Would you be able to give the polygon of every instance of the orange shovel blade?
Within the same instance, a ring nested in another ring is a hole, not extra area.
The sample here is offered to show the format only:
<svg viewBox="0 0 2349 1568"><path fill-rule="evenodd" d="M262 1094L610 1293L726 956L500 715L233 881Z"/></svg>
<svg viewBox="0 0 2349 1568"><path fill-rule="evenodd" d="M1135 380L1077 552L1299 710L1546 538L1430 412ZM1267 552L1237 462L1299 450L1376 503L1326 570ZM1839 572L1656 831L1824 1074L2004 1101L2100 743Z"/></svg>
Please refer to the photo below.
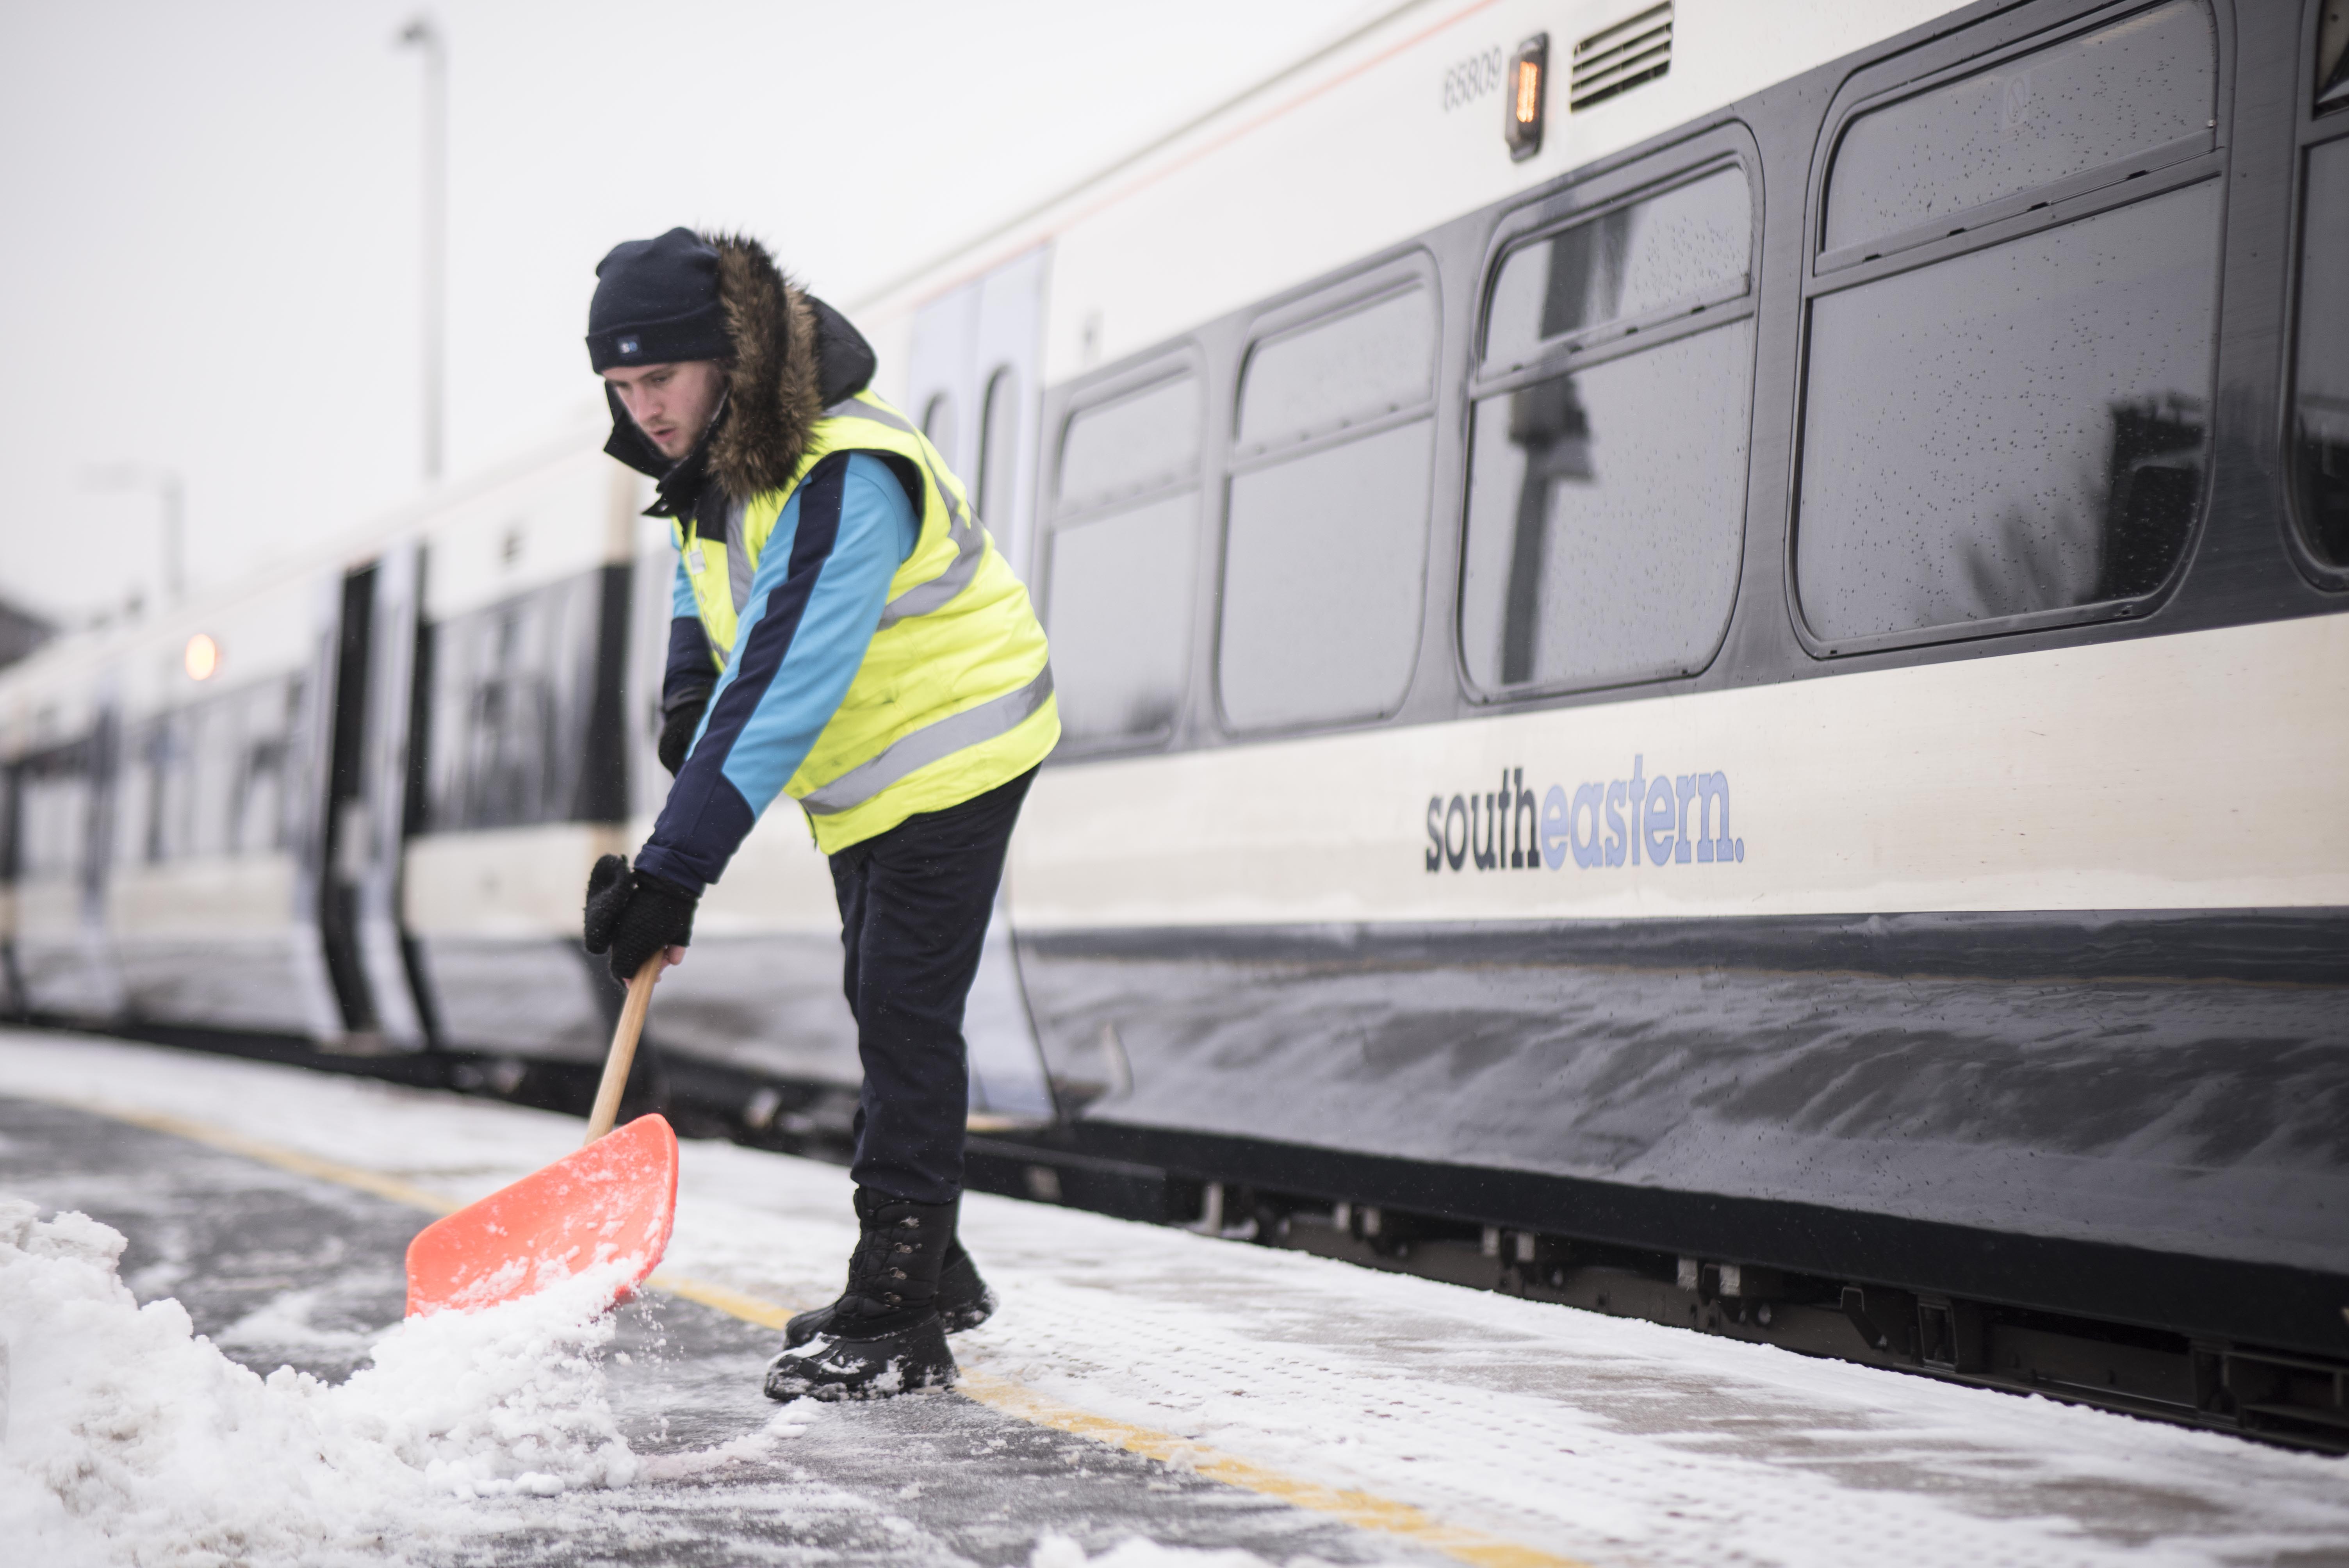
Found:
<svg viewBox="0 0 2349 1568"><path fill-rule="evenodd" d="M678 1141L670 1125L659 1115L646 1115L568 1156L422 1230L407 1249L408 1315L412 1317L450 1308L476 1309L530 1295L597 1264L624 1260L631 1264L630 1285L642 1282L658 1264L672 1232L678 1168Z"/></svg>

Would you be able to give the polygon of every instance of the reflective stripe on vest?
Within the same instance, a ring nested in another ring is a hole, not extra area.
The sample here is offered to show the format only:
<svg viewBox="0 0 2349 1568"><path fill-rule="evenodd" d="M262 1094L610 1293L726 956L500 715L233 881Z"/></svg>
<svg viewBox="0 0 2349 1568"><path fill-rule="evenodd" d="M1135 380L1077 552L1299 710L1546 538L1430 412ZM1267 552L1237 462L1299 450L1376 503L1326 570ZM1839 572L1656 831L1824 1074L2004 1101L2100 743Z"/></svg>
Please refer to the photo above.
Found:
<svg viewBox="0 0 2349 1568"><path fill-rule="evenodd" d="M934 487L945 497L949 511L947 536L957 552L955 560L937 576L893 597L885 607L879 625L885 628L907 616L923 614L939 607L959 593L975 575L986 549L958 484L951 487L939 480L939 467L930 466L936 451L909 420L885 406L854 405L853 400L827 410L828 417L857 406L864 416L915 438L920 443L925 469Z"/></svg>
<svg viewBox="0 0 2349 1568"><path fill-rule="evenodd" d="M698 521L678 521L672 530L719 667L729 663L764 547L790 499L821 459L848 450L896 459L919 472L923 495L917 542L895 576L874 634L851 688L785 789L808 810L819 842L828 852L886 830L908 815L957 804L1026 771L1047 754L1060 733L1045 639L1023 588L973 513L960 484L918 428L876 397L864 393L825 409L790 481L729 508L723 542L699 538Z"/></svg>
<svg viewBox="0 0 2349 1568"><path fill-rule="evenodd" d="M747 605L755 575L756 560L743 542L743 521L747 513L747 502L732 500L728 505L726 542L730 595L737 623Z"/></svg>
<svg viewBox="0 0 2349 1568"><path fill-rule="evenodd" d="M812 813L829 815L849 810L915 770L965 748L1007 733L1039 710L1053 693L1052 677L1049 664L1032 681L1014 691L953 714L905 737L866 762L803 797L801 803Z"/></svg>

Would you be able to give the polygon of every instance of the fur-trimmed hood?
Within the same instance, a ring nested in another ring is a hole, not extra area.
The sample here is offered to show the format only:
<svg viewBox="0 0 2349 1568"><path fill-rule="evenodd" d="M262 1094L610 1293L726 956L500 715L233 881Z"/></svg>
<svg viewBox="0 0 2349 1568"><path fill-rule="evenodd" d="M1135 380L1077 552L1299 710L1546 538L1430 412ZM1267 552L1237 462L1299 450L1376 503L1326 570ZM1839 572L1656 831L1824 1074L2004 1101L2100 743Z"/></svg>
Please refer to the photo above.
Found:
<svg viewBox="0 0 2349 1568"><path fill-rule="evenodd" d="M719 289L732 345L723 404L701 443L688 457L671 465L637 428L611 388L605 390L615 426L605 450L618 460L661 481L652 515L691 516L705 491L715 500L737 502L787 483L803 455L810 433L824 408L864 388L876 365L869 345L846 319L790 281L759 242L741 235L703 235L719 253Z"/></svg>

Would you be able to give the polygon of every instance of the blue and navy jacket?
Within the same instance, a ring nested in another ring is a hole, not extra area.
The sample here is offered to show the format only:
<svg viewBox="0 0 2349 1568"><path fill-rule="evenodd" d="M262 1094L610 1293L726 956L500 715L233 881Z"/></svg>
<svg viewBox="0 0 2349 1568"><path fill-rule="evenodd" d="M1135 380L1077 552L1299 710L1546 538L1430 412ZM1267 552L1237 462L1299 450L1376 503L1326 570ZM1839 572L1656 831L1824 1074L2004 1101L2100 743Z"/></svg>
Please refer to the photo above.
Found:
<svg viewBox="0 0 2349 1568"><path fill-rule="evenodd" d="M883 614L892 579L918 542L919 520L905 489L885 460L868 453L845 451L819 462L790 499L764 545L737 629L733 655L719 672L681 560L673 573L671 633L664 692L665 713L709 694L702 721L659 819L636 861L638 869L695 889L715 881L761 811L781 793L848 691Z"/></svg>
<svg viewBox="0 0 2349 1568"><path fill-rule="evenodd" d="M766 542L738 626L733 653L721 670L697 613L680 559L673 579L671 627L662 702L664 717L706 700L701 724L636 867L697 891L716 879L765 808L779 795L846 694L879 622L890 580L917 543L919 515L904 485L883 459L845 451L817 463L792 495ZM836 310L785 284L761 246L736 237L720 242L720 289L732 301L735 340L724 405L700 447L678 463L662 458L606 387L614 428L605 451L658 481L653 516L693 520L706 547L717 548L737 498L775 487L792 469L821 411L864 389L877 366L869 344Z"/></svg>

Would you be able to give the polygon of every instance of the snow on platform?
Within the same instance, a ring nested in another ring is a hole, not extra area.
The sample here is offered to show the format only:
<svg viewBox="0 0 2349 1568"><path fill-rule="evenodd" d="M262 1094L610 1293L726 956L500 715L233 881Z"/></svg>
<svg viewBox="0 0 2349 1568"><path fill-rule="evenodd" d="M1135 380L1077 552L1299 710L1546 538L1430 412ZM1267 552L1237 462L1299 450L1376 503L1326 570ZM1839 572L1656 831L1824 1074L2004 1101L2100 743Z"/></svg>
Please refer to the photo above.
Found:
<svg viewBox="0 0 2349 1568"><path fill-rule="evenodd" d="M212 1369L172 1308L57 1305L14 1282L95 1278L89 1235L63 1222L10 1236L0 1209L0 1326L12 1345L17 1417L0 1446L0 1537L90 1560L470 1563L1006 1563L1060 1568L1115 1549L1120 1568L1178 1561L1854 1564L2349 1562L2349 1470L2344 1462L2007 1394L1979 1390L983 1194L966 1200L962 1233L1004 1304L994 1322L956 1340L967 1392L851 1408L772 1407L757 1387L779 1314L835 1293L854 1236L843 1171L722 1143L687 1142L667 1294L597 1325L519 1320L460 1339L399 1327L401 1247L432 1208L470 1202L574 1148L577 1120L374 1082L61 1035L0 1031L0 1195L88 1214L131 1237L121 1272L142 1304L173 1296L222 1351L263 1371L286 1361L322 1383ZM38 1403L149 1365L215 1392L149 1408L127 1377L104 1439L129 1468L67 1514ZM248 1481L200 1487L203 1419ZM343 1497L313 1529L291 1498ZM141 1423L176 1422L174 1444L141 1443Z"/></svg>

